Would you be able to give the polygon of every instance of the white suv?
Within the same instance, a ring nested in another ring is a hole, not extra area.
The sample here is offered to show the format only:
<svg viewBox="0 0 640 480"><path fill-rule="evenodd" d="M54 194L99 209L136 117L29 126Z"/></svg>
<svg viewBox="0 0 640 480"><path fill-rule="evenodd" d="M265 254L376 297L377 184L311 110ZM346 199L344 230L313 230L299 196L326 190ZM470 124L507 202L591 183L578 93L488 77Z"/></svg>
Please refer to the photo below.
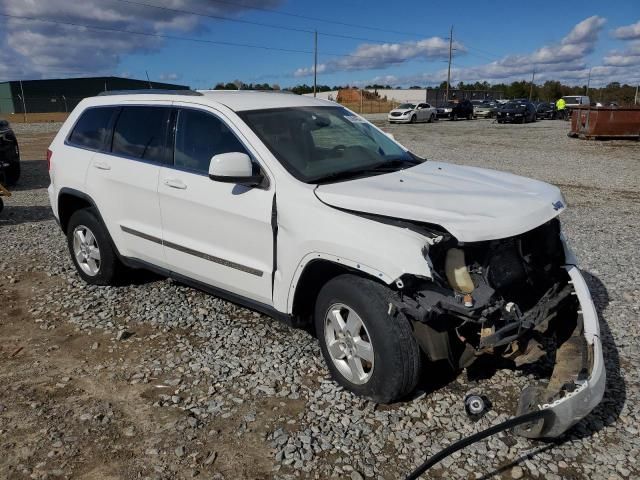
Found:
<svg viewBox="0 0 640 480"><path fill-rule="evenodd" d="M461 369L483 354L506 357L518 364L533 363L547 352L558 361L549 384L527 388L521 395L520 411L550 407L554 414L520 432L529 436L556 436L585 415L602 399L605 377L597 316L588 290L561 233L558 215L565 207L563 197L555 186L499 172L420 159L361 117L334 103L291 94L247 92L162 92L97 96L80 102L50 146L50 201L55 215L68 239L69 250L80 276L93 285L115 285L128 268L146 268L298 326L314 323L322 351L334 379L352 392L388 403L409 394L436 361Z"/></svg>

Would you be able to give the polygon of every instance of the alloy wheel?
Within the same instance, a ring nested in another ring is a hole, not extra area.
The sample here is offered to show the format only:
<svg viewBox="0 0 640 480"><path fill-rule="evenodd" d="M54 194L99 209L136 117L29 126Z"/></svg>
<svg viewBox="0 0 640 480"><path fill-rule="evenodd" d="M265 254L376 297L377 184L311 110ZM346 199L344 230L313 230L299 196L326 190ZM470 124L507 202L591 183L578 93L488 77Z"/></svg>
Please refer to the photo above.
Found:
<svg viewBox="0 0 640 480"><path fill-rule="evenodd" d="M83 225L78 225L73 232L73 248L75 257L78 265L86 275L93 277L99 273L101 262L101 256L98 244L94 234L89 228Z"/></svg>
<svg viewBox="0 0 640 480"><path fill-rule="evenodd" d="M360 316L350 307L342 303L332 304L328 310L325 317L324 327L325 343L331 359L333 363L342 375L349 381L355 384L366 384L373 374L374 362L374 351L369 334Z"/></svg>

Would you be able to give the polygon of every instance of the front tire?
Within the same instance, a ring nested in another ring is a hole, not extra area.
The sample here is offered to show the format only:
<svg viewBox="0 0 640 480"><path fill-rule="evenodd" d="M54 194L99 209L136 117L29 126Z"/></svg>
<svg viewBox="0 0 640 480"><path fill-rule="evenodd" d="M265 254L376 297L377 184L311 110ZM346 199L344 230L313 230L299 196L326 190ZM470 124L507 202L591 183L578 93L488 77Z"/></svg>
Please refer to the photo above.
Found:
<svg viewBox="0 0 640 480"><path fill-rule="evenodd" d="M415 114L411 117L410 123L415 124L417 120L417 118Z"/></svg>
<svg viewBox="0 0 640 480"><path fill-rule="evenodd" d="M421 352L413 336L408 319L395 309L389 314L389 306L393 293L390 289L373 281L346 273L331 280L319 291L315 311L315 325L323 356L334 379L347 390L380 403L388 403L404 397L414 389L419 379L421 368Z"/></svg>
<svg viewBox="0 0 640 480"><path fill-rule="evenodd" d="M67 243L73 261L79 275L88 283L94 285L116 285L124 268L116 254L106 228L102 223L92 207L76 211L72 214L67 227Z"/></svg>
<svg viewBox="0 0 640 480"><path fill-rule="evenodd" d="M15 160L10 163L5 172L5 178L8 186L15 186L20 178L21 171L20 164L19 160Z"/></svg>

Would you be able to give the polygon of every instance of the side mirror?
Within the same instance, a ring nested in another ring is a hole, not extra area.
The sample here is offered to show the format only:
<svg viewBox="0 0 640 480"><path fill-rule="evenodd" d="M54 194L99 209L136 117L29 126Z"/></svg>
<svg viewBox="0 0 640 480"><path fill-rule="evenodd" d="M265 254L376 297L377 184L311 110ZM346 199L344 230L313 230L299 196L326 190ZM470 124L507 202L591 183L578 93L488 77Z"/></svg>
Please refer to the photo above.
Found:
<svg viewBox="0 0 640 480"><path fill-rule="evenodd" d="M260 185L264 179L263 175L253 175L253 165L250 158L247 154L239 152L231 152L213 156L210 162L209 171L209 176L212 180L225 183L232 183L252 187Z"/></svg>

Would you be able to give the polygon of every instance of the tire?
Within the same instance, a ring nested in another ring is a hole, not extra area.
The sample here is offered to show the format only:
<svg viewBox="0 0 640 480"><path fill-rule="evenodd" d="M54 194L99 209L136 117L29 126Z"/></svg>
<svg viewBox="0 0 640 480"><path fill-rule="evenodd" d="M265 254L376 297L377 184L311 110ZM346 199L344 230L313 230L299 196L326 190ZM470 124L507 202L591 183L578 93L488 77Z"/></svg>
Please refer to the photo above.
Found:
<svg viewBox="0 0 640 480"><path fill-rule="evenodd" d="M417 118L415 114L411 117L410 123L415 124L417 120Z"/></svg>
<svg viewBox="0 0 640 480"><path fill-rule="evenodd" d="M5 171L5 179L8 186L12 186L16 185L20 177L21 171L20 164L19 160L16 160L12 162L11 161L9 166Z"/></svg>
<svg viewBox="0 0 640 480"><path fill-rule="evenodd" d="M336 382L356 395L367 397L379 403L390 403L405 396L415 389L421 372L421 352L413 336L409 320L396 310L394 314L388 314L392 291L386 287L373 281L349 274L345 274L334 278L325 284L318 294L314 315L316 331L326 364ZM373 360L367 361L357 355L358 345ZM342 319L341 327L339 322L334 319ZM351 324L351 329L346 328Z"/></svg>
<svg viewBox="0 0 640 480"><path fill-rule="evenodd" d="M428 123L433 123L435 120L435 115L432 113L429 118L428 121Z"/></svg>
<svg viewBox="0 0 640 480"><path fill-rule="evenodd" d="M125 268L118 258L106 228L101 221L93 208L87 208L76 211L72 214L67 227L67 244L74 264L79 275L89 284L106 286L117 284ZM84 262L79 260L84 257ZM97 248L97 259L95 252Z"/></svg>

